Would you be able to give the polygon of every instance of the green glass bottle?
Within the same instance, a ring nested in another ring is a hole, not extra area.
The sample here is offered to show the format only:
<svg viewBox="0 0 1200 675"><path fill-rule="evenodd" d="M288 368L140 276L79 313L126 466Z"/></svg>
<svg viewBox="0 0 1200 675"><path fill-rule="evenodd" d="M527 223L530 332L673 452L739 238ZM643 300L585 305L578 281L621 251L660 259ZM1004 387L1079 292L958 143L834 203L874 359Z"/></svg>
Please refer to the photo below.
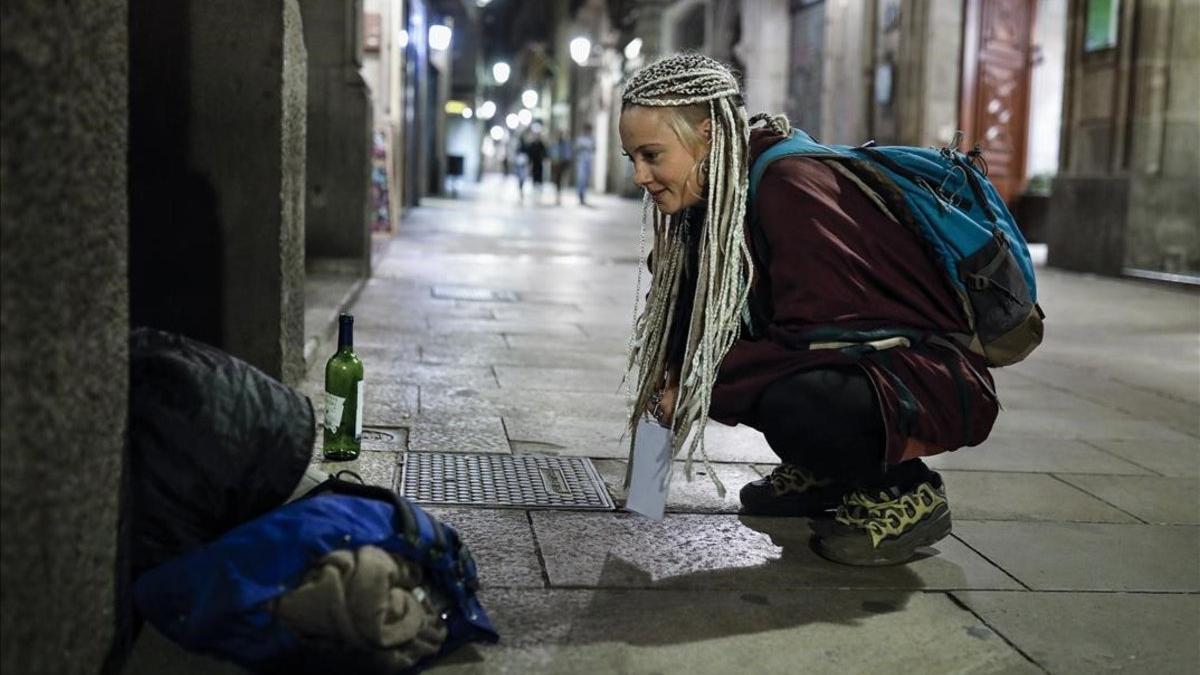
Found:
<svg viewBox="0 0 1200 675"><path fill-rule="evenodd" d="M327 461L346 461L356 459L360 453L362 430L364 371L362 362L353 350L353 315L342 313L339 317L338 350L327 362L325 373L325 418L323 438L323 456Z"/></svg>

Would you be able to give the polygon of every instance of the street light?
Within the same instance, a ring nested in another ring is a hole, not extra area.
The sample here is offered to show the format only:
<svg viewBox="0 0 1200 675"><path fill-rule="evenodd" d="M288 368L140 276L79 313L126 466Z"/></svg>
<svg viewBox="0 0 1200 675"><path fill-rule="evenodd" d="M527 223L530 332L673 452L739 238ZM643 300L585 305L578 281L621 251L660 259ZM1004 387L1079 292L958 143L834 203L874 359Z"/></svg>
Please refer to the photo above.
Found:
<svg viewBox="0 0 1200 675"><path fill-rule="evenodd" d="M492 68L493 76L497 84L503 85L509 78L511 70L509 65L502 61L494 64Z"/></svg>
<svg viewBox="0 0 1200 675"><path fill-rule="evenodd" d="M633 60L639 57L643 44L642 38L634 38L624 47L624 54L627 60Z"/></svg>
<svg viewBox="0 0 1200 675"><path fill-rule="evenodd" d="M464 119L471 119L474 115L474 111L469 107L464 107L461 114Z"/></svg>
<svg viewBox="0 0 1200 675"><path fill-rule="evenodd" d="M397 45L402 49L407 47L409 43L409 32L405 29L400 29L397 34Z"/></svg>
<svg viewBox="0 0 1200 675"><path fill-rule="evenodd" d="M496 106L494 102L487 100L480 105L477 112L478 117L483 120L489 120L493 118L496 112Z"/></svg>
<svg viewBox="0 0 1200 675"><path fill-rule="evenodd" d="M440 24L436 24L429 27L428 32L428 44L431 49L440 51L448 49L450 45L452 37L452 31L450 27Z"/></svg>
<svg viewBox="0 0 1200 675"><path fill-rule="evenodd" d="M498 125L494 125L496 126L491 127L490 134L491 138L495 141L500 141L504 139L505 133L504 129Z"/></svg>
<svg viewBox="0 0 1200 675"><path fill-rule="evenodd" d="M571 57L578 65L582 66L586 62L591 51L591 42L588 38L580 36L573 39L569 44L569 49Z"/></svg>
<svg viewBox="0 0 1200 675"><path fill-rule="evenodd" d="M527 108L525 108L518 112L518 119L521 124L526 126L531 124L533 118L532 111Z"/></svg>
<svg viewBox="0 0 1200 675"><path fill-rule="evenodd" d="M526 108L532 108L536 107L539 97L537 92L532 89L526 89L521 96L521 101Z"/></svg>
<svg viewBox="0 0 1200 675"><path fill-rule="evenodd" d="M509 113L505 119L505 124L509 129L514 130L520 125L520 120L517 114Z"/></svg>

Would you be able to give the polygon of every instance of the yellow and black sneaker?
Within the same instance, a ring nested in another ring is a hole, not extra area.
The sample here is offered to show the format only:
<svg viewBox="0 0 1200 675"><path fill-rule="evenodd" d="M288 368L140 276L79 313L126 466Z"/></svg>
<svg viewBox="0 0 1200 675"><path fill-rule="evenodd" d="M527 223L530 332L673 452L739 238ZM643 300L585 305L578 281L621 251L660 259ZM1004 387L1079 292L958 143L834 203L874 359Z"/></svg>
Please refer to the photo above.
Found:
<svg viewBox="0 0 1200 675"><path fill-rule="evenodd" d="M748 483L740 490L741 513L746 515L811 517L836 509L850 488L848 484L828 479L818 478L809 470L794 464L783 463L776 467L769 476Z"/></svg>
<svg viewBox="0 0 1200 675"><path fill-rule="evenodd" d="M931 545L950 534L952 525L943 482L939 474L930 471L927 478L909 490L894 488L883 490L855 490L845 495L832 520L814 524L813 548L821 556L838 563L861 566L880 566L906 563L914 557L918 548Z"/></svg>

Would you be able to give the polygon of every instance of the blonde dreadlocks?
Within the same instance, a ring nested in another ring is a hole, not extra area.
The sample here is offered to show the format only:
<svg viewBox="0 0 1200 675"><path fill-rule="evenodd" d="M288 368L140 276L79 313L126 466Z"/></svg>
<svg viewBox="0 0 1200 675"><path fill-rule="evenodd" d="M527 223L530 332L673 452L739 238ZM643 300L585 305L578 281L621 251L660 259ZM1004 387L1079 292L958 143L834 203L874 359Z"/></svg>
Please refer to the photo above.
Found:
<svg viewBox="0 0 1200 675"><path fill-rule="evenodd" d="M748 184L749 123L736 79L727 67L714 59L695 53L682 53L657 61L634 74L623 89L622 106L679 107L707 104L712 130L708 154L701 169L706 181L706 213L700 230L698 251L694 271L696 284L679 378L679 388L672 427L674 434L673 456L677 455L692 432L684 471L691 480L693 456L697 449L721 496L725 488L712 470L703 443L703 425L707 419L718 368L739 335L739 323L746 309L753 264L743 234ZM683 212L668 216L655 209L653 219L654 272L646 306L634 324L628 368L637 368L637 388L630 424L634 435L641 416L662 386L667 372L683 271L688 262L687 225ZM643 201L643 229L651 206L648 192Z"/></svg>

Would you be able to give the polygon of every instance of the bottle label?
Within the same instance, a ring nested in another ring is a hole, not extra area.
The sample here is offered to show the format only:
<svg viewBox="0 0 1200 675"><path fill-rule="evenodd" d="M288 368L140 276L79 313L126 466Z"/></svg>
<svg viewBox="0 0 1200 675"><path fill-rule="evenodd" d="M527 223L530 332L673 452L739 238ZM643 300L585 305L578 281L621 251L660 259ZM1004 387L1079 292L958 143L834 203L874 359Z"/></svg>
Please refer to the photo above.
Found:
<svg viewBox="0 0 1200 675"><path fill-rule="evenodd" d="M354 437L356 440L361 439L362 433L364 393L364 380L359 380L356 384L356 396L357 400L356 407L356 415L354 431Z"/></svg>
<svg viewBox="0 0 1200 675"><path fill-rule="evenodd" d="M325 427L332 433L337 433L341 423L346 399L335 395L327 391L325 393Z"/></svg>

